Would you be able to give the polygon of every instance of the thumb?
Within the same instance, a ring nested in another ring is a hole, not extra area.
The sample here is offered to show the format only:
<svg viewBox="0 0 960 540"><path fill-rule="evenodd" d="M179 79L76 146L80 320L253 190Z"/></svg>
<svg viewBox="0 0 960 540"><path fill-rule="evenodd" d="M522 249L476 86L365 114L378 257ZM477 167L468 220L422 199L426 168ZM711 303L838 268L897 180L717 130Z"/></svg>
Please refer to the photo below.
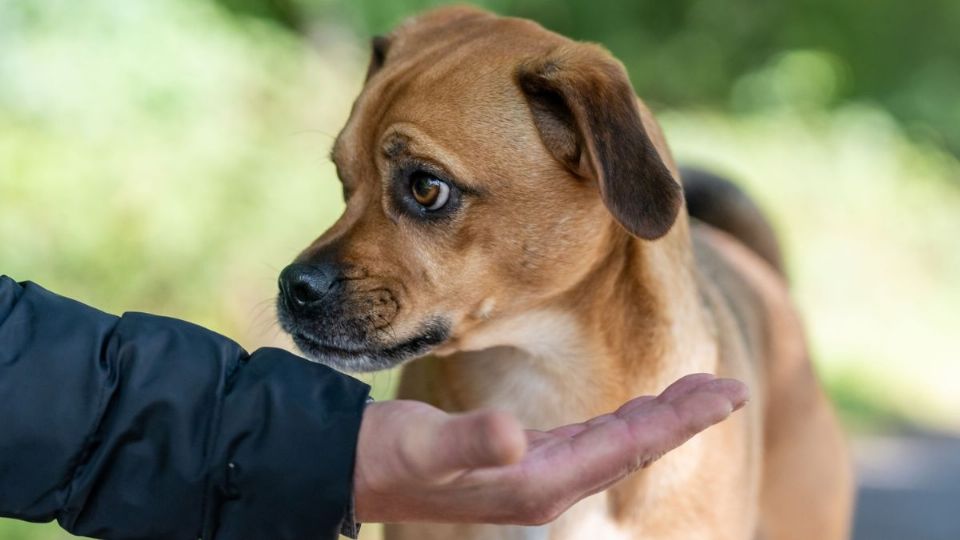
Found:
<svg viewBox="0 0 960 540"><path fill-rule="evenodd" d="M421 449L422 470L428 478L441 481L468 469L509 465L519 461L526 452L526 436L519 422L512 416L504 412L491 410L482 410L461 415L447 415L440 421L433 423L423 431L419 441L415 441L414 446Z"/></svg>

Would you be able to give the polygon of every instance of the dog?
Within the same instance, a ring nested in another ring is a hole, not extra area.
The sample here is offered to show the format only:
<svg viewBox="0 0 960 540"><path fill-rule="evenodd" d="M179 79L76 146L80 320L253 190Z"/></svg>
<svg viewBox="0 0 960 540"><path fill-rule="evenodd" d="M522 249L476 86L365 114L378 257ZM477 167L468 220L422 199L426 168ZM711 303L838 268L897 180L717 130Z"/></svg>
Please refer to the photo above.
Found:
<svg viewBox="0 0 960 540"><path fill-rule="evenodd" d="M811 366L800 321L789 297L776 238L760 211L734 184L704 172L678 170L658 124L631 87L623 66L601 47L569 40L527 20L500 17L470 7L435 9L405 23L385 37L375 38L366 83L331 151L347 204L342 217L281 273L278 311L281 324L305 354L344 370L369 372L405 364L398 396L425 401L451 412L493 406L513 412L528 428L545 429L606 413L636 395L655 394L686 373L707 372L743 380L752 388L752 403L741 412L604 492L585 499L551 523L537 527L424 524L388 525L388 539L774 539L832 540L848 537L852 507L852 476L841 431Z"/></svg>

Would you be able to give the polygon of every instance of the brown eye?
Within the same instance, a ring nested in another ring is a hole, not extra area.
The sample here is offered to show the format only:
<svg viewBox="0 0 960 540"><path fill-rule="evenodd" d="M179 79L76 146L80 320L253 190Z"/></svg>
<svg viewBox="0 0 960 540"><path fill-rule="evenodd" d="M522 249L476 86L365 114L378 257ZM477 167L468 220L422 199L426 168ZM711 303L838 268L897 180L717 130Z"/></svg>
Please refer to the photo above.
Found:
<svg viewBox="0 0 960 540"><path fill-rule="evenodd" d="M416 202L428 210L437 210L443 207L447 202L449 198L450 189L448 184L426 173L418 172L413 175L411 181L411 192Z"/></svg>

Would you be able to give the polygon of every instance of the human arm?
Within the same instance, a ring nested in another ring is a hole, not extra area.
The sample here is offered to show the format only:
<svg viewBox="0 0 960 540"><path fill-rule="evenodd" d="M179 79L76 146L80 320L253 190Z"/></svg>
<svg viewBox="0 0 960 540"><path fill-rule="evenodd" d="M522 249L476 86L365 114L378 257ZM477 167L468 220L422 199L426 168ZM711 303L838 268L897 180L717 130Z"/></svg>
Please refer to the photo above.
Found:
<svg viewBox="0 0 960 540"><path fill-rule="evenodd" d="M350 506L356 439L369 387L350 378L277 349L262 349L249 356L231 340L183 321L136 313L117 318L51 293L32 283L21 284L0 276L0 515L32 521L57 520L67 531L86 536L116 538L335 538Z"/></svg>

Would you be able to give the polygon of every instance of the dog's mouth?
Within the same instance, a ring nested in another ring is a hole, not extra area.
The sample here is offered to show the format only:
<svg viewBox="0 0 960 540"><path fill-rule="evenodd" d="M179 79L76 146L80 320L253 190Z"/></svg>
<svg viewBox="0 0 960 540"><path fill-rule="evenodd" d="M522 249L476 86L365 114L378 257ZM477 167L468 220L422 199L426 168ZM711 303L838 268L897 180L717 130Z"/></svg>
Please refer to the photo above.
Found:
<svg viewBox="0 0 960 540"><path fill-rule="evenodd" d="M296 345L309 359L344 371L363 372L377 371L395 367L407 361L423 356L435 347L448 339L450 335L450 324L441 319L432 319L421 326L418 332L412 337L392 344L356 343L352 340L338 339L326 339L313 333L298 329L289 330Z"/></svg>

